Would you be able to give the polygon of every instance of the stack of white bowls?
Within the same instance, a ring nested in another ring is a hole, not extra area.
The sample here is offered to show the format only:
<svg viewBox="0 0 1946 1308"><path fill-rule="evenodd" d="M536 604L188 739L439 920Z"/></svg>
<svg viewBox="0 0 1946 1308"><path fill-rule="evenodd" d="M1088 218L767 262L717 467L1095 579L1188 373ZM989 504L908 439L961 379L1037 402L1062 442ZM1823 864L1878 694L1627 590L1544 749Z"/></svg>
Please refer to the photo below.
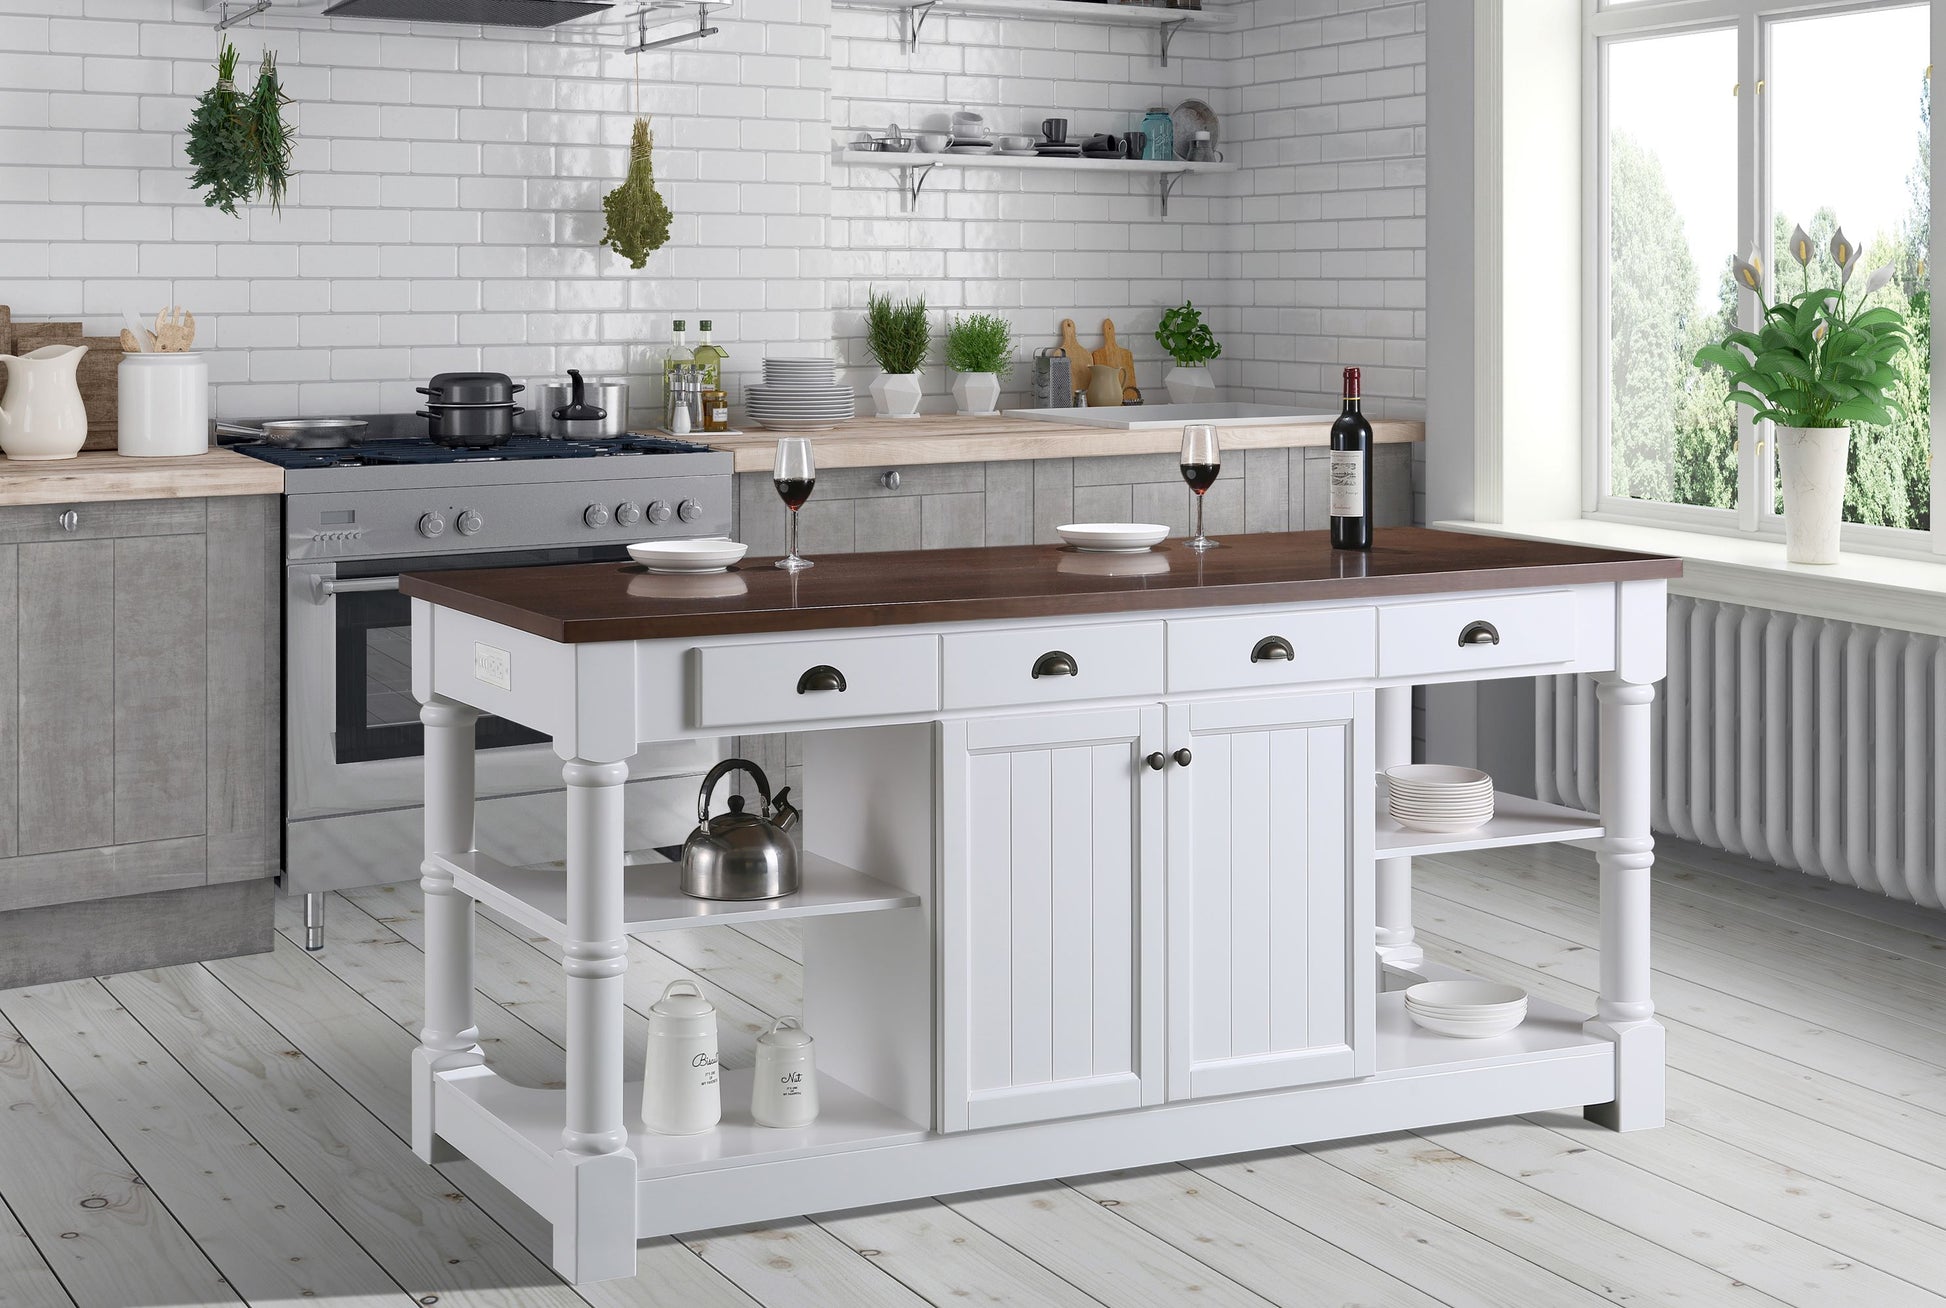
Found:
<svg viewBox="0 0 1946 1308"><path fill-rule="evenodd" d="M763 362L765 382L748 387L745 397L746 407L753 421L761 427L782 430L825 431L856 416L855 396L850 387L837 383L835 363L827 358L766 358Z"/></svg>
<svg viewBox="0 0 1946 1308"><path fill-rule="evenodd" d="M1527 994L1517 986L1475 980L1454 980L1418 983L1405 990L1405 1009L1410 1019L1418 1026L1441 1035L1463 1038L1488 1038L1508 1033L1523 1021L1527 1011Z"/></svg>
<svg viewBox="0 0 1946 1308"><path fill-rule="evenodd" d="M1495 793L1492 776L1480 770L1446 765L1420 764L1398 766L1386 770L1389 815L1405 829L1434 833L1462 833L1481 827L1493 818Z"/></svg>

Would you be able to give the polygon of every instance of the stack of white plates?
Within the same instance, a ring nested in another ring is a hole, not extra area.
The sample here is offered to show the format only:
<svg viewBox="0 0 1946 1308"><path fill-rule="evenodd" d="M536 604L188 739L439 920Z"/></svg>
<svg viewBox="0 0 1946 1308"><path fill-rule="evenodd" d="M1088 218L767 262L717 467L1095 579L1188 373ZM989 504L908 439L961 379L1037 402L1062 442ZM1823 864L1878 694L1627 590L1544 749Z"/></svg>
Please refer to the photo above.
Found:
<svg viewBox="0 0 1946 1308"><path fill-rule="evenodd" d="M1410 1019L1422 1028L1443 1035L1465 1038L1489 1038L1510 1032L1523 1021L1527 1011L1527 994L1517 986L1474 980L1455 980L1419 983L1405 990L1405 1009Z"/></svg>
<svg viewBox="0 0 1946 1308"><path fill-rule="evenodd" d="M720 573L738 562L747 551L747 545L724 537L646 542L628 545L628 551L632 558L653 573L668 574L699 574Z"/></svg>
<svg viewBox="0 0 1946 1308"><path fill-rule="evenodd" d="M781 430L825 431L856 416L854 391L836 381L835 363L827 358L766 358L764 362L765 382L748 387L744 400L752 420L762 427Z"/></svg>
<svg viewBox="0 0 1946 1308"><path fill-rule="evenodd" d="M1389 815L1406 829L1434 833L1459 833L1474 830L1490 821L1494 812L1494 787L1491 775L1474 769L1444 765L1420 764L1394 767L1386 770Z"/></svg>

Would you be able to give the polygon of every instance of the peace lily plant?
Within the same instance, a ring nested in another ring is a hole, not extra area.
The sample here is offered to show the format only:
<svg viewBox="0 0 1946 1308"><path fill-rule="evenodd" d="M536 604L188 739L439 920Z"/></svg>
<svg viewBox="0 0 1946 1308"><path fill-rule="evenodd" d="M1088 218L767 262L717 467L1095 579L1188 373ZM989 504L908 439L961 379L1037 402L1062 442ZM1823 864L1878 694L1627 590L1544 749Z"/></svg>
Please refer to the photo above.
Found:
<svg viewBox="0 0 1946 1308"><path fill-rule="evenodd" d="M1852 423L1890 425L1895 407L1890 394L1901 380L1895 358L1907 343L1904 315L1892 307L1865 307L1894 274L1890 264L1872 270L1851 300L1849 282L1862 252L1839 228L1827 248L1839 275L1839 288L1811 287L1809 269L1815 248L1800 225L1791 233L1788 251L1801 267L1801 290L1797 295L1764 303L1764 270L1758 253L1732 262L1737 284L1754 293L1763 312L1759 331L1729 331L1721 344L1702 346L1693 363L1721 367L1730 378L1729 402L1750 407L1756 419L1774 424L1784 493L1787 558L1794 563L1837 563Z"/></svg>

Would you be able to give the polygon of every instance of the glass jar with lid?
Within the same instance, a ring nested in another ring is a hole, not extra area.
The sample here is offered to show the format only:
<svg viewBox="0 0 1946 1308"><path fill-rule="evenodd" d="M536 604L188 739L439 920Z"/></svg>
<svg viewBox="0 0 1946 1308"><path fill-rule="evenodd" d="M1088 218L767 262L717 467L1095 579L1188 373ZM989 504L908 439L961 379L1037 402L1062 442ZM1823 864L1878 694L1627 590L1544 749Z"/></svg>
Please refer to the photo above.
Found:
<svg viewBox="0 0 1946 1308"><path fill-rule="evenodd" d="M1173 122L1168 108L1157 106L1147 110L1140 129L1147 136L1144 159L1162 161L1174 161L1175 155Z"/></svg>

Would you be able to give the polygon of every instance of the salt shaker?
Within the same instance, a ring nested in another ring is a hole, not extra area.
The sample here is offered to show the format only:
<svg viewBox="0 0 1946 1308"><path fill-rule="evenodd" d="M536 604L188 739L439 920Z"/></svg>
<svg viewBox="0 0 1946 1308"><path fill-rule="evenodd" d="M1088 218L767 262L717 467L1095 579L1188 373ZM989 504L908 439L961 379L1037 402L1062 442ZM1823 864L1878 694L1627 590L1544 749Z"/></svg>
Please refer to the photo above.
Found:
<svg viewBox="0 0 1946 1308"><path fill-rule="evenodd" d="M753 1119L762 1126L778 1128L799 1128L813 1123L819 1112L813 1041L796 1016L782 1016L756 1040L755 1072L751 1109Z"/></svg>
<svg viewBox="0 0 1946 1308"><path fill-rule="evenodd" d="M669 983L660 999L648 1010L649 1031L643 1090L643 1122L649 1131L665 1134L695 1134L714 1128L721 1118L716 1011L693 980L681 979Z"/></svg>

